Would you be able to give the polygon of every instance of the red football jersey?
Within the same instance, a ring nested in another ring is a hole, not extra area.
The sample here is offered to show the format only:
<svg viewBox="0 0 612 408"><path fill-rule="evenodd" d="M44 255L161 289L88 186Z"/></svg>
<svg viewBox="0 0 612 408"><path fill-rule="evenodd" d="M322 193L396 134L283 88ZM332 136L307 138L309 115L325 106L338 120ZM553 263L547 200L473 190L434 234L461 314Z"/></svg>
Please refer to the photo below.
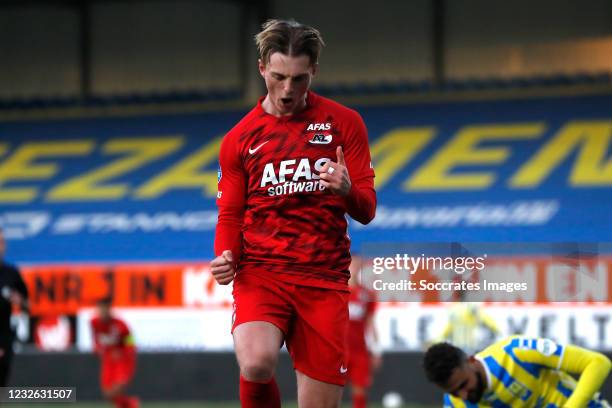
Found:
<svg viewBox="0 0 612 408"><path fill-rule="evenodd" d="M103 358L107 358L114 354L119 354L123 356L131 355L134 350L134 345L127 325L120 319L113 317L108 321L103 321L98 317L91 319L91 325L95 349Z"/></svg>
<svg viewBox="0 0 612 408"><path fill-rule="evenodd" d="M375 293L361 286L351 286L351 292L349 298L349 321L348 344L350 353L361 352L367 352L366 337L367 322L373 315L376 309L376 297Z"/></svg>
<svg viewBox="0 0 612 408"><path fill-rule="evenodd" d="M374 172L372 168L365 124L358 113L333 101L310 92L307 96L307 106L303 111L289 116L277 117L266 113L260 104L264 98L227 134L222 142L219 161L219 188L217 198L219 217L215 241L215 251L217 255L229 248L242 257L233 260L238 263L238 273L265 273L291 283L346 290L350 260L346 213L350 213L355 219L364 218L366 223L372 218L375 207ZM346 197L334 195L320 184L319 172L328 161L337 162L336 146L342 146L347 168L352 182L351 193ZM237 231L238 238L228 237L226 230ZM368 216L359 216L365 211Z"/></svg>

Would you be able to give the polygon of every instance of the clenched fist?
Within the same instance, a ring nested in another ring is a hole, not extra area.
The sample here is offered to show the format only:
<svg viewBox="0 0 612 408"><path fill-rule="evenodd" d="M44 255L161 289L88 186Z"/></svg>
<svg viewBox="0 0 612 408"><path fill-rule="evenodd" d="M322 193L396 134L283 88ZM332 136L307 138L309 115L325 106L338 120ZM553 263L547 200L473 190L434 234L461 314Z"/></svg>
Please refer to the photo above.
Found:
<svg viewBox="0 0 612 408"><path fill-rule="evenodd" d="M232 251L230 250L225 250L222 254L214 259L211 263L211 271L213 276L220 285L227 285L234 279L235 273Z"/></svg>

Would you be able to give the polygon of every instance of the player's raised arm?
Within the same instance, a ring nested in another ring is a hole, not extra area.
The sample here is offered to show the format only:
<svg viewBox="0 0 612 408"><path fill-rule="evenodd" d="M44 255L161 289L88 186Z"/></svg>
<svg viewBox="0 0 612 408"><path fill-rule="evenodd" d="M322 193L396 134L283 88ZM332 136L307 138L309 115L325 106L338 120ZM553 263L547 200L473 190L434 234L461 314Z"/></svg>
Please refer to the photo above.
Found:
<svg viewBox="0 0 612 408"><path fill-rule="evenodd" d="M511 341L518 342L518 346L515 350L516 355L524 361L537 364L557 370L564 371L578 376L579 380L574 390L564 406L569 407L586 407L589 402L598 391L608 375L611 367L610 360L603 354L572 345L560 345L549 339L538 339L516 338Z"/></svg>
<svg viewBox="0 0 612 408"><path fill-rule="evenodd" d="M376 195L374 187L374 172L372 167L367 135L367 130L361 117L356 112L353 122L353 130L347 137L344 147L338 147L336 153L338 160L334 163L327 163L321 171L321 183L333 193L345 197L346 211L355 220L363 224L367 224L374 218L376 209Z"/></svg>
<svg viewBox="0 0 612 408"><path fill-rule="evenodd" d="M346 164L343 152L342 147L338 146L336 150L336 154L337 158L336 162L329 162L325 164L321 171L320 178L321 176L321 184L324 186L334 194L341 196L348 196L351 189L352 184Z"/></svg>
<svg viewBox="0 0 612 408"><path fill-rule="evenodd" d="M346 158L347 167L352 181L351 189L346 198L347 211L350 216L357 221L363 224L367 224L374 219L376 208L376 193L374 187L374 174L368 142L368 138L367 129L363 120L359 114L355 113L355 117L353 121L353 132L350 138L348 138L344 147L344 154Z"/></svg>
<svg viewBox="0 0 612 408"><path fill-rule="evenodd" d="M215 235L215 253L216 257L211 263L211 272L219 284L227 285L234 279L235 267L240 258L242 239L241 230L244 219L246 192L246 181L241 165L237 146L230 133L223 140L219 157L218 190L217 196L218 220Z"/></svg>
<svg viewBox="0 0 612 408"><path fill-rule="evenodd" d="M576 346L568 345L565 349L561 362L560 369L580 376L575 389L566 403L564 407L586 407L589 402L598 391L610 372L611 366L610 360L603 354Z"/></svg>

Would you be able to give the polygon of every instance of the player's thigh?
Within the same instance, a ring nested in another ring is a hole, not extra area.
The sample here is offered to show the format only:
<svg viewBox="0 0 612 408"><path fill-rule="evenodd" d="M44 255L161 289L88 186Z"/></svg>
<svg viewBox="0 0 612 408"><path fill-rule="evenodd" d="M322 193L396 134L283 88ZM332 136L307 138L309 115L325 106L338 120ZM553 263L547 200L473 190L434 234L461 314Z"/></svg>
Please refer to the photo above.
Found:
<svg viewBox="0 0 612 408"><path fill-rule="evenodd" d="M241 369L263 366L273 369L276 365L280 348L282 345L284 336L282 331L275 325L269 322L263 321L249 321L241 324L234 329L233 335L235 351L238 362Z"/></svg>
<svg viewBox="0 0 612 408"><path fill-rule="evenodd" d="M250 322L266 322L271 323L276 326L285 334L288 327L288 323L292 315L292 308L290 295L287 290L286 284L263 277L259 276L254 273L239 273L235 279L232 293L234 300L234 312L232 318L232 333L242 324Z"/></svg>
<svg viewBox="0 0 612 408"><path fill-rule="evenodd" d="M115 379L117 370L117 363L109 359L104 358L101 363L100 378L100 386L104 393L110 392L114 390L116 383Z"/></svg>
<svg viewBox="0 0 612 408"><path fill-rule="evenodd" d="M293 361L294 369L309 377L322 382L343 386L347 378L347 362L346 337L348 325L348 293L342 291L305 287L301 287L295 293L295 316L286 339L287 346Z"/></svg>
<svg viewBox="0 0 612 408"><path fill-rule="evenodd" d="M235 280L233 293L234 299L234 311L232 332L236 354L241 370L248 368L256 370L273 368L276 364L279 350L283 342L292 314L291 300L286 289L281 282L274 281L252 274L238 274Z"/></svg>
<svg viewBox="0 0 612 408"><path fill-rule="evenodd" d="M135 371L135 363L133 359L127 359L118 363L114 375L114 382L119 385L123 385L125 386L130 383L134 375Z"/></svg>
<svg viewBox="0 0 612 408"><path fill-rule="evenodd" d="M298 404L299 408L336 408L340 406L342 395L343 387L338 385L325 382L314 379L303 373L296 370L298 391Z"/></svg>

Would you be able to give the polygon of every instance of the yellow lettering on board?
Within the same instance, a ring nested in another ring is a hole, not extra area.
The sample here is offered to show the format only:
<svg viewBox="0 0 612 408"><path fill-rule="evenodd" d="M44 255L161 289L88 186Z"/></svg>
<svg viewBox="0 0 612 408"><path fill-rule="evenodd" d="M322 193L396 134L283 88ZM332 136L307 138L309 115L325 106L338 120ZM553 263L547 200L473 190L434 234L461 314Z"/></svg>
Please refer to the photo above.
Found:
<svg viewBox="0 0 612 408"><path fill-rule="evenodd" d="M612 185L612 159L608 158L608 151L612 135L612 121L577 121L568 123L516 172L510 181L510 186L517 188L532 188L541 184L553 171L557 167L575 151L579 149L569 178L570 184L577 187L594 186L607 186Z"/></svg>
<svg viewBox="0 0 612 408"><path fill-rule="evenodd" d="M152 161L157 160L174 152L182 146L183 142L182 137L165 137L161 138L131 138L110 140L104 144L102 150L105 155L125 154L124 156L94 170L70 179L52 189L46 196L48 201L56 201L115 200L123 198L128 192L130 188L129 183L115 183L103 184L111 179L119 177L144 166Z"/></svg>
<svg viewBox="0 0 612 408"><path fill-rule="evenodd" d="M494 142L537 139L541 135L544 129L544 125L539 123L526 123L513 125L474 125L464 127L407 180L404 185L405 189L412 191L467 190L477 190L489 188L496 181L496 174L491 171L465 172L453 173L453 169L458 166L479 165L477 166L501 164L506 161L511 153L511 149L506 146L482 147L478 145L483 142Z"/></svg>
<svg viewBox="0 0 612 408"><path fill-rule="evenodd" d="M165 171L138 188L133 195L137 198L142 199L157 198L173 189L198 188L202 188L205 196L210 197L215 197L217 192L217 170L202 171L201 168L208 165L213 161L218 159L218 154L222 138L219 137L203 147L174 166Z"/></svg>
<svg viewBox="0 0 612 408"><path fill-rule="evenodd" d="M51 157L74 156L88 155L93 149L95 145L94 141L80 140L62 141L34 142L24 143L10 156L0 164L0 203L29 203L37 197L39 188L35 186L25 187L14 186L8 187L2 185L14 181L34 181L50 179L58 172L59 168L58 164L53 162L37 163L38 159Z"/></svg>
<svg viewBox="0 0 612 408"><path fill-rule="evenodd" d="M376 140L375 144L371 148L371 156L375 171L375 184L376 188L381 188L425 146L433 138L435 130L431 127L424 127L422 128L399 128L386 133Z"/></svg>

